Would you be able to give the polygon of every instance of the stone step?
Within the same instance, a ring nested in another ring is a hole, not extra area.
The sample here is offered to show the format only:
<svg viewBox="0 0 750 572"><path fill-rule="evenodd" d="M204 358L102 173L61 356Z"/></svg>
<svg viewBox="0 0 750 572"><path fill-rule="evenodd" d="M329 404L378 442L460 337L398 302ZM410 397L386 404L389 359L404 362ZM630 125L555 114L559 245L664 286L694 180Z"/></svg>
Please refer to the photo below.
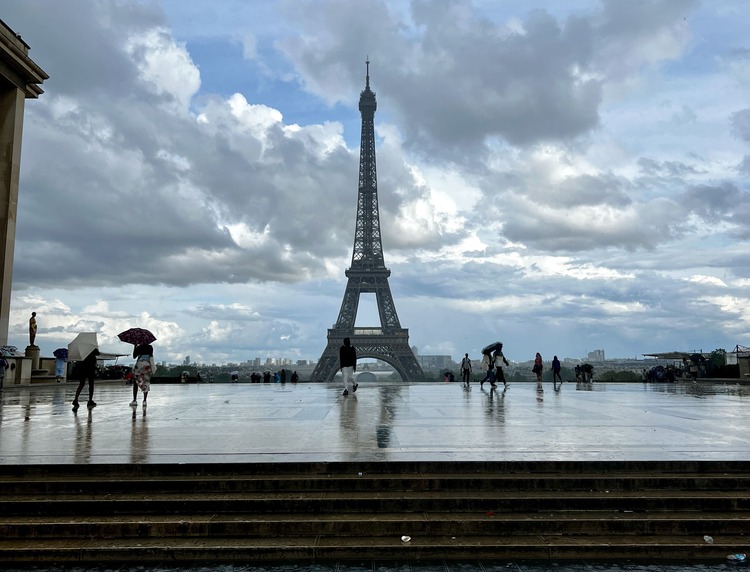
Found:
<svg viewBox="0 0 750 572"><path fill-rule="evenodd" d="M153 492L182 494L255 492L340 491L364 492L373 491L449 491L456 490L511 491L636 491L680 490L727 491L735 490L750 491L750 473L739 475L713 475L699 474L659 475L618 474L609 476L595 475L482 475L464 474L442 475L421 475L417 474L330 476L314 478L304 475L258 475L138 477L138 490L143 493ZM104 480L100 477L55 476L47 478L0 478L0 496L21 494L30 495L52 493L60 495L87 492L93 494L118 494L132 491L133 477L125 478L120 477Z"/></svg>
<svg viewBox="0 0 750 572"><path fill-rule="evenodd" d="M5 564L15 563L42 562L93 564L136 562L140 565L175 563L215 563L344 561L355 562L379 560L383 561L486 560L613 560L646 561L651 564L656 561L678 562L683 561L725 561L727 555L747 545L747 537L737 535L714 538L713 545L692 537L661 535L643 536L635 543L632 536L607 535L586 537L550 535L506 536L428 536L410 535L410 541L404 542L400 533L387 537L333 537L217 538L197 540L189 538L87 539L65 541L40 539L0 539L0 553Z"/></svg>
<svg viewBox="0 0 750 572"><path fill-rule="evenodd" d="M667 510L676 511L750 511L750 495L745 491L656 491L649 495L647 491L601 491L579 492L539 491L532 495L513 491L390 491L368 493L352 492L320 492L293 493L151 494L142 493L97 495L79 494L37 496L5 496L0 499L0 515L82 515L143 513L146 508L151 514L201 513L270 512L314 514L360 512L488 512L535 512L593 510L652 512Z"/></svg>
<svg viewBox="0 0 750 572"><path fill-rule="evenodd" d="M390 463L318 463L218 465L116 465L0 467L0 564L41 562L215 562L348 560L583 559L671 561L723 559L730 553L745 551L750 533L750 462L652 462ZM403 534L413 538L408 544L400 541ZM705 543L703 535L713 536L713 544Z"/></svg>
<svg viewBox="0 0 750 572"><path fill-rule="evenodd" d="M705 475L746 477L750 472L750 461L458 461L388 461L382 462L317 462L212 464L208 463L160 464L89 464L83 472L80 466L68 464L14 465L0 465L0 480L40 480L62 476L95 480L104 478L110 479L174 477L183 478L189 476L222 478L258 476L292 476L311 475L317 478L324 475L330 476L379 475L386 477L411 475L447 477L457 475L492 476L513 476L586 475L604 477L619 475L626 477L649 476Z"/></svg>
<svg viewBox="0 0 750 572"><path fill-rule="evenodd" d="M411 535L516 536L539 534L594 536L605 534L628 535L684 535L702 538L706 533L713 536L746 534L750 528L750 513L708 513L691 511L642 514L605 511L573 511L556 513L380 513L376 515L364 515L348 513L315 515L292 514L204 514L153 515L148 513L129 515L91 516L0 517L0 538L130 538L185 537L368 536L391 536L398 533Z"/></svg>

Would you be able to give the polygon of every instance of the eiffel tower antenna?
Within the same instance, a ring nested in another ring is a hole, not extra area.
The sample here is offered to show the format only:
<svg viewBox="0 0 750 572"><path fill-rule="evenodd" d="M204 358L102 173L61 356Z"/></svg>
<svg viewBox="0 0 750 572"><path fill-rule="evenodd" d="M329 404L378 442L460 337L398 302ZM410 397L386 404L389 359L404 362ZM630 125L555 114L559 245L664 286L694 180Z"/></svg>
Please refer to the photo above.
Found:
<svg viewBox="0 0 750 572"><path fill-rule="evenodd" d="M356 348L358 358L375 358L391 364L405 382L424 380L424 374L409 345L408 330L401 327L396 311L389 284L390 269L385 268L379 219L374 124L374 115L377 108L375 93L369 87L369 56L366 61L366 86L360 95L359 108L362 120L358 195L354 242L351 265L345 272L348 280L338 319L332 328L328 330L328 343L312 375L314 381L332 381L339 368L339 350L345 337L349 337ZM375 293L381 327L355 328L355 322L361 293Z"/></svg>

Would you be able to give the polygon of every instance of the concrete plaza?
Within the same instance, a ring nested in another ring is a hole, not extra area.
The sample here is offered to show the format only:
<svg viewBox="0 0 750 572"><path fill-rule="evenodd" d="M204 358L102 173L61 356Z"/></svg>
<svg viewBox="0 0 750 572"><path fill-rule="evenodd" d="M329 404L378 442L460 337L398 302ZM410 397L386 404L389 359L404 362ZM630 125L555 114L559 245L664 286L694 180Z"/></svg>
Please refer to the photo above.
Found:
<svg viewBox="0 0 750 572"><path fill-rule="evenodd" d="M315 461L492 460L750 460L747 413L750 406L750 386L731 381L661 384L623 383L563 384L557 392L547 383L541 400L533 383L514 383L506 390L492 391L475 383L467 390L461 383L361 384L355 395L344 397L338 384L223 384L153 385L147 406L130 407L131 388L117 382L98 382L96 390L97 407L89 411L84 404L74 413L71 408L76 383L6 388L0 397L0 463L13 464L306 462Z"/></svg>

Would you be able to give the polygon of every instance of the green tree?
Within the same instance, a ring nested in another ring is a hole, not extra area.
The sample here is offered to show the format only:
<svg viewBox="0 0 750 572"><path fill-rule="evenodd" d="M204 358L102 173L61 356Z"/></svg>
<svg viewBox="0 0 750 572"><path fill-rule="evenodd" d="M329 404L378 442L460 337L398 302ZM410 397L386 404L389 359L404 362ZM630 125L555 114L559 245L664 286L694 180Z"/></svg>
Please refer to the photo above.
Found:
<svg viewBox="0 0 750 572"><path fill-rule="evenodd" d="M716 369L721 368L726 365L726 350L719 348L712 351L709 357L708 361L710 364L710 369Z"/></svg>

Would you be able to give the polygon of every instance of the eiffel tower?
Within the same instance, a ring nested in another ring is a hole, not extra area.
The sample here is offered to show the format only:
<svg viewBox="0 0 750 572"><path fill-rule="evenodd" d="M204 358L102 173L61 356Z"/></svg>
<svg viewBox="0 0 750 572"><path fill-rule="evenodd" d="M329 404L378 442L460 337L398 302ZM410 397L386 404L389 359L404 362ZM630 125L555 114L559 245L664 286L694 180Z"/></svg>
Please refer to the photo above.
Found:
<svg viewBox="0 0 750 572"><path fill-rule="evenodd" d="M401 327L396 311L388 281L390 270L385 267L379 220L374 125L374 115L377 107L375 94L369 87L369 60L367 60L366 86L360 95L359 107L362 119L358 198L354 243L351 266L345 273L348 281L338 318L332 329L328 330L328 343L312 375L312 380L332 381L339 368L339 350L345 337L349 337L356 349L358 358L375 358L390 364L399 374L404 381L415 381L424 379L424 374L409 345L408 330ZM380 320L380 327L354 328L361 293L375 293Z"/></svg>

